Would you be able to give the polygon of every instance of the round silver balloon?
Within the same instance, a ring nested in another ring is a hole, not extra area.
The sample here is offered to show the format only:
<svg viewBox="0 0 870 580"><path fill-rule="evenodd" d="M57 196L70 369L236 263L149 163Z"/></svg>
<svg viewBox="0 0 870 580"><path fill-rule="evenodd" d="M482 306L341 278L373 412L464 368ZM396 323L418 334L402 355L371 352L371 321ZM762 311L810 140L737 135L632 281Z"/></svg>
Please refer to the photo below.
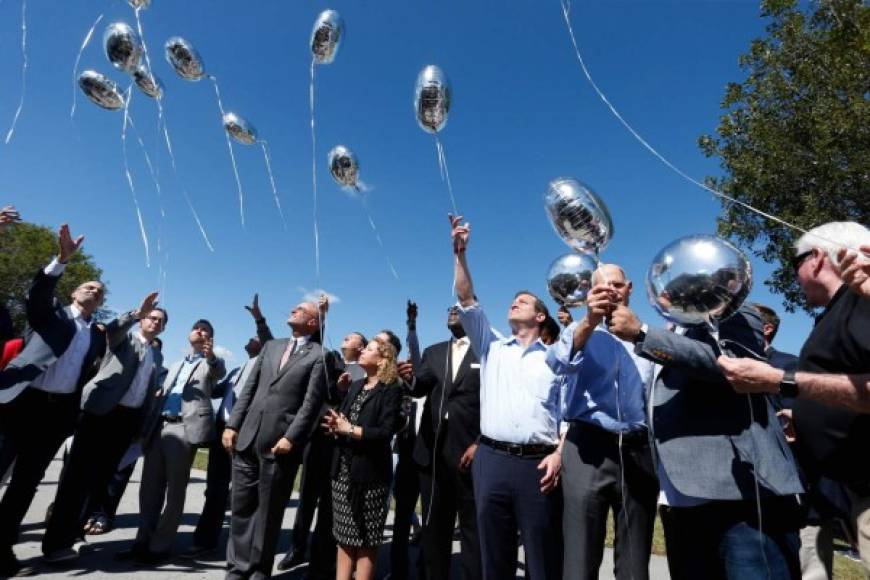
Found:
<svg viewBox="0 0 870 580"><path fill-rule="evenodd" d="M316 20L312 30L311 39L311 50L314 60L318 64L327 64L332 63L339 49L344 33L344 23L339 13L334 10L326 10L320 14Z"/></svg>
<svg viewBox="0 0 870 580"><path fill-rule="evenodd" d="M585 304L592 286L592 276L598 265L598 261L592 254L582 253L569 253L558 258L551 263L547 276L547 287L550 294L555 301L561 305L568 307L577 307Z"/></svg>
<svg viewBox="0 0 870 580"><path fill-rule="evenodd" d="M135 9L144 9L150 7L151 0L127 0L130 5Z"/></svg>
<svg viewBox="0 0 870 580"><path fill-rule="evenodd" d="M614 229L609 211L601 199L591 188L574 178L558 178L551 182L544 197L546 211L556 232L569 247L578 251L598 253L604 249L612 237Z"/></svg>
<svg viewBox="0 0 870 580"><path fill-rule="evenodd" d="M139 64L143 50L141 40L138 35L131 26L124 22L116 22L109 25L104 32L103 41L106 56L115 68L132 73Z"/></svg>
<svg viewBox="0 0 870 580"><path fill-rule="evenodd" d="M149 97L158 99L162 97L163 91L162 82L156 76L149 72L145 65L140 63L133 71L132 74L134 81L140 90Z"/></svg>
<svg viewBox="0 0 870 580"><path fill-rule="evenodd" d="M223 117L223 125L228 134L236 141L245 145L251 145L257 142L257 133L255 128L245 119L233 112L227 112Z"/></svg>
<svg viewBox="0 0 870 580"><path fill-rule="evenodd" d="M341 186L354 188L358 187L359 175L359 165L355 154L349 149L342 145L338 145L329 152L328 161L331 174L335 181Z"/></svg>
<svg viewBox="0 0 870 580"><path fill-rule="evenodd" d="M417 120L421 128L430 133L438 133L446 124L450 109L452 92L450 82L445 73L437 65L426 65L419 74L415 86L415 108Z"/></svg>
<svg viewBox="0 0 870 580"><path fill-rule="evenodd" d="M117 110L123 108L125 103L123 96L114 82L103 75L92 70L86 70L79 75L78 80L79 86L86 96L97 105L108 110Z"/></svg>
<svg viewBox="0 0 870 580"><path fill-rule="evenodd" d="M166 59L180 77L186 80L193 81L200 81L205 75L205 71L203 62L199 54L193 46L186 40L180 37L172 37L165 43L165 51Z"/></svg>
<svg viewBox="0 0 870 580"><path fill-rule="evenodd" d="M744 254L730 243L715 236L702 234L683 237L669 244L655 256L647 274L646 285L651 305L666 319L682 326L695 326L704 325L716 329L719 323L738 310L749 293L752 285L752 272L750 263Z"/></svg>

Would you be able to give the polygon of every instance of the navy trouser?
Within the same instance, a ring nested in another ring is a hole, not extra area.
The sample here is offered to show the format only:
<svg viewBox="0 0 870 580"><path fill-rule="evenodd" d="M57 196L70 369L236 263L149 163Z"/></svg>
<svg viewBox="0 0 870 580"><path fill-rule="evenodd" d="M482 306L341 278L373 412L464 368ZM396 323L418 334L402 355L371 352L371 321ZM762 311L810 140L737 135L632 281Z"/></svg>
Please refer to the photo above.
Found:
<svg viewBox="0 0 870 580"><path fill-rule="evenodd" d="M517 457L490 447L482 442L475 455L472 467L484 579L499 580L516 577L517 565L518 531L521 535L525 554L526 577L530 580L557 580L561 578L562 556L561 513L561 490L557 489L546 496L540 492L540 481L544 473L537 468L543 457Z"/></svg>

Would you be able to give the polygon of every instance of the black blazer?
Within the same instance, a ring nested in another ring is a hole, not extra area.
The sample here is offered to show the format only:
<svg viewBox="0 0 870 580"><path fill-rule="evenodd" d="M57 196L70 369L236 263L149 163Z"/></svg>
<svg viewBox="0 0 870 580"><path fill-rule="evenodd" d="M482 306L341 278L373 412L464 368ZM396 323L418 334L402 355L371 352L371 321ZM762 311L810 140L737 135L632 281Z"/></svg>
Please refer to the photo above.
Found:
<svg viewBox="0 0 870 580"><path fill-rule="evenodd" d="M389 485L392 478L392 454L390 445L392 437L397 433L402 424L401 413L402 389L398 381L390 385L378 383L363 404L355 424L362 428L362 439L356 440L338 436L332 464L332 476L336 477L339 471L340 455L343 449L351 452L350 473L350 481L357 483L378 484ZM349 415L350 407L365 385L366 379L361 379L352 383L339 409L345 416Z"/></svg>
<svg viewBox="0 0 870 580"><path fill-rule="evenodd" d="M443 450L457 465L463 453L480 436L480 368L478 359L469 347L458 369L455 381L451 380L453 366L451 342L445 341L428 347L423 354L420 368L417 372L412 392L415 397L427 396L413 457L417 464L424 467L429 466L435 453ZM442 420L445 415L450 418L446 421Z"/></svg>
<svg viewBox="0 0 870 580"><path fill-rule="evenodd" d="M60 276L47 276L41 268L37 273L26 297L25 306L28 323L22 352L10 362L0 374L0 390L25 387L41 375L66 351L76 332L76 327L70 307L64 307L54 295ZM92 324L90 345L84 359L77 387L79 389L93 377L99 365L98 359L104 352L106 347L105 336L96 324Z"/></svg>

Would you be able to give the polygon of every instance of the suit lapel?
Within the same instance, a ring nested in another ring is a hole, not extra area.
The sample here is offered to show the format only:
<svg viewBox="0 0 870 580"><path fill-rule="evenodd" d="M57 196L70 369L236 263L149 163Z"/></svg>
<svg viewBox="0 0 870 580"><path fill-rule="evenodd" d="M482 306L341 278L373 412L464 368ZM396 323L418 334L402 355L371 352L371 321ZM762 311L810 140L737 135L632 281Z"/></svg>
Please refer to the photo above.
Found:
<svg viewBox="0 0 870 580"><path fill-rule="evenodd" d="M456 385L460 384L464 379L470 368L471 360L472 358L470 345L469 345L462 360L459 364L459 368L454 381L450 381L451 388ZM457 361L452 361L453 365ZM452 356L452 347L451 349L451 358Z"/></svg>
<svg viewBox="0 0 870 580"><path fill-rule="evenodd" d="M275 378L273 379L273 383L277 381L287 373L291 367L308 354L312 348L312 344L310 341L301 347L297 348L296 352L291 354L283 368L278 369ZM289 338L285 343L278 360L276 367L280 364L280 360L283 355L284 350L289 342Z"/></svg>

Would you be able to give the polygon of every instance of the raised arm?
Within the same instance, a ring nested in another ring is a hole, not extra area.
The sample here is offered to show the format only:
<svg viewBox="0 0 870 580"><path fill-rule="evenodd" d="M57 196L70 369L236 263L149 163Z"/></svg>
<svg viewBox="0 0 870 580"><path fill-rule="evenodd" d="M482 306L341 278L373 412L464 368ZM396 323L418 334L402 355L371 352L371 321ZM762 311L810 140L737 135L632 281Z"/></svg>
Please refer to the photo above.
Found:
<svg viewBox="0 0 870 580"><path fill-rule="evenodd" d="M457 216L449 215L452 230L451 234L455 259L454 262L454 280L455 290L460 304L464 307L470 306L475 302L473 285L466 258L466 252L469 240L470 232L470 224L466 223L462 224L462 216Z"/></svg>
<svg viewBox="0 0 870 580"><path fill-rule="evenodd" d="M54 293L59 279L65 269L67 262L80 248L84 240L84 236L80 235L74 241L71 235L67 224L62 224L58 232L58 254L48 266L38 272L25 298L25 306L28 322L31 326L38 329L43 322L52 315L54 305Z"/></svg>
<svg viewBox="0 0 870 580"><path fill-rule="evenodd" d="M408 300L406 312L407 316L406 322L408 331L406 339L406 343L408 347L411 362L414 368L419 368L421 361L421 354L419 340L416 331L417 307L415 302Z"/></svg>
<svg viewBox="0 0 870 580"><path fill-rule="evenodd" d="M261 345L265 345L266 342L273 339L274 337L259 307L258 293L255 293L251 306L245 306L245 308L252 316L255 322L257 337L261 344Z"/></svg>

